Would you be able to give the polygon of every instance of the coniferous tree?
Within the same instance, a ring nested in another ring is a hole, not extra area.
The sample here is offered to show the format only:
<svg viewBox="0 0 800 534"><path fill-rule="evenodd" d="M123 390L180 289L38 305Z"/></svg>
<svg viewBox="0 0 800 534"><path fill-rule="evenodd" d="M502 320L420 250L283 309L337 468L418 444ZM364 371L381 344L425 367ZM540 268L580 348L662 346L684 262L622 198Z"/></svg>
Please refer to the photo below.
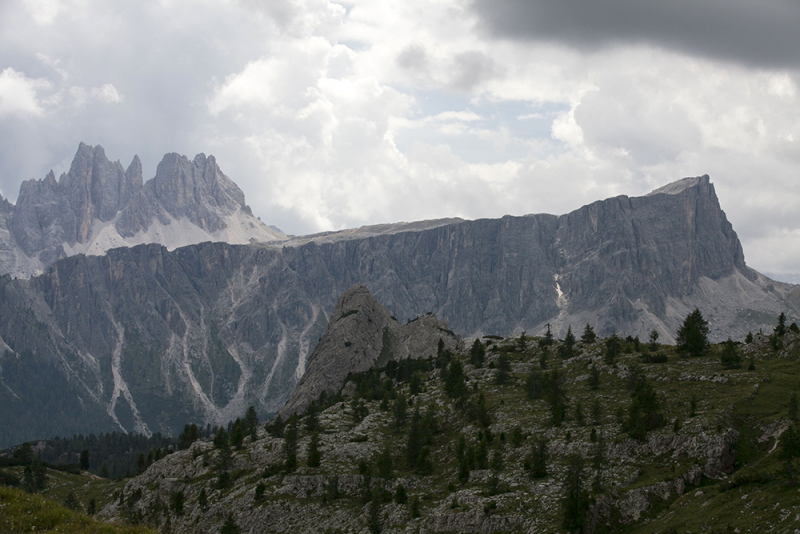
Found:
<svg viewBox="0 0 800 534"><path fill-rule="evenodd" d="M524 468L532 479L542 478L548 476L548 465L549 459L548 448L548 444L545 439L541 438L532 443L530 453L526 459L524 464Z"/></svg>
<svg viewBox="0 0 800 534"><path fill-rule="evenodd" d="M794 421L798 421L798 400L797 395L794 391L790 397L789 404L788 415L790 420Z"/></svg>
<svg viewBox="0 0 800 534"><path fill-rule="evenodd" d="M551 413L551 423L555 426L560 426L562 422L566 419L568 407L568 401L564 387L565 376L560 373L558 369L555 369L548 374L547 379L545 397L550 407Z"/></svg>
<svg viewBox="0 0 800 534"><path fill-rule="evenodd" d="M517 341L517 349L518 351L523 353L527 350L527 346L526 331L523 331Z"/></svg>
<svg viewBox="0 0 800 534"><path fill-rule="evenodd" d="M581 337L581 342L586 345L591 344L595 342L597 337L593 329L589 323L587 323L583 333Z"/></svg>
<svg viewBox="0 0 800 534"><path fill-rule="evenodd" d="M606 364L613 365L616 358L621 354L622 343L621 339L614 333L605 340L604 350L604 360Z"/></svg>
<svg viewBox="0 0 800 534"><path fill-rule="evenodd" d="M404 487L402 484L398 484L395 491L394 501L399 504L405 504L407 501L407 495Z"/></svg>
<svg viewBox="0 0 800 534"><path fill-rule="evenodd" d="M410 469L417 467L421 450L423 446L423 439L421 425L422 416L421 415L418 408L416 407L411 419L406 446L406 455L407 467Z"/></svg>
<svg viewBox="0 0 800 534"><path fill-rule="evenodd" d="M511 367L510 361L508 357L505 353L501 353L497 360L497 366L498 372L495 378L495 382L499 385L503 385L507 383L509 378Z"/></svg>
<svg viewBox="0 0 800 534"><path fill-rule="evenodd" d="M589 386L591 390L596 390L599 388L600 380L600 373L599 369L595 366L593 366L590 371L588 382Z"/></svg>
<svg viewBox="0 0 800 534"><path fill-rule="evenodd" d="M576 341L574 334L572 333L571 326L568 326L568 330L566 335L559 348L559 354L562 359L566 359L570 358L574 356L574 348Z"/></svg>
<svg viewBox="0 0 800 534"><path fill-rule="evenodd" d="M198 496L198 504L201 510L204 511L207 509L208 505L208 499L205 487L202 487L200 492Z"/></svg>
<svg viewBox="0 0 800 534"><path fill-rule="evenodd" d="M380 508L377 502L373 500L370 503L368 510L367 526L371 534L379 534L382 530L380 518Z"/></svg>
<svg viewBox="0 0 800 534"><path fill-rule="evenodd" d="M800 433L797 424L790 424L781 435L780 440L781 447L780 458L785 461L784 468L785 475L787 478L789 485L793 486L797 485L798 480L798 471L797 462L800 457Z"/></svg>
<svg viewBox="0 0 800 534"><path fill-rule="evenodd" d="M248 408L244 418L245 426L245 430L247 434L251 435L252 439L255 440L256 436L257 429L259 424L258 416L254 406L250 405Z"/></svg>
<svg viewBox="0 0 800 534"><path fill-rule="evenodd" d="M722 353L720 357L721 364L726 368L730 369L739 368L741 367L741 356L740 356L735 342L730 339L723 343Z"/></svg>
<svg viewBox="0 0 800 534"><path fill-rule="evenodd" d="M240 530L238 526L233 517L233 513L229 513L224 521L219 534L240 534Z"/></svg>
<svg viewBox="0 0 800 534"><path fill-rule="evenodd" d="M783 337L786 332L786 315L782 311L778 317L778 324L774 328L774 334L778 337Z"/></svg>
<svg viewBox="0 0 800 534"><path fill-rule="evenodd" d="M463 368L459 360L453 359L445 370L444 383L444 390L451 398L459 400L459 401L465 398L467 394L467 388Z"/></svg>
<svg viewBox="0 0 800 534"><path fill-rule="evenodd" d="M545 389L546 389L544 375L543 373L536 371L531 371L525 385L525 389L528 394L528 399L532 400L541 399Z"/></svg>
<svg viewBox="0 0 800 534"><path fill-rule="evenodd" d="M483 366L485 355L485 347L481 341L476 338L471 348L470 353L470 363L477 368L479 368Z"/></svg>
<svg viewBox="0 0 800 534"><path fill-rule="evenodd" d="M177 516L182 516L184 511L184 492L179 490L170 492L170 502L169 507Z"/></svg>
<svg viewBox="0 0 800 534"><path fill-rule="evenodd" d="M298 435L296 422L294 421L290 422L284 431L284 446L285 466L286 472L291 472L297 467L297 461Z"/></svg>
<svg viewBox="0 0 800 534"><path fill-rule="evenodd" d="M401 431L407 420L408 401L404 394L399 394L394 401L392 410L394 418L395 428L397 432Z"/></svg>
<svg viewBox="0 0 800 534"><path fill-rule="evenodd" d="M551 330L551 326L548 322L545 326L546 330L542 340L540 342L540 347L548 347L552 346L554 341L554 337Z"/></svg>
<svg viewBox="0 0 800 534"><path fill-rule="evenodd" d="M394 470L392 456L388 444L386 444L382 452L377 459L376 466L377 476L384 479L390 479L394 478Z"/></svg>
<svg viewBox="0 0 800 534"><path fill-rule="evenodd" d="M595 471L595 477L592 486L592 490L596 493L600 493L603 487L602 476L602 472L605 461L605 443L603 430L601 430L595 442L592 466Z"/></svg>
<svg viewBox="0 0 800 534"><path fill-rule="evenodd" d="M47 478L46 469L42 463L38 455L34 455L29 465L24 468L22 483L24 488L30 493L34 493L43 490L45 487Z"/></svg>
<svg viewBox="0 0 800 534"><path fill-rule="evenodd" d="M316 401L312 401L306 409L305 416L304 415L305 423L305 428L307 432L317 432L320 430L320 426L318 412L319 414L319 408Z"/></svg>
<svg viewBox="0 0 800 534"><path fill-rule="evenodd" d="M704 356L707 352L709 327L708 322L704 319L700 310L697 308L687 316L681 326L678 330L676 340L676 347L678 351L685 355L696 357Z"/></svg>
<svg viewBox="0 0 800 534"><path fill-rule="evenodd" d="M321 452L319 448L319 434L315 431L311 436L309 444L308 451L307 465L312 468L316 468L320 466L321 462Z"/></svg>
<svg viewBox="0 0 800 534"><path fill-rule="evenodd" d="M580 532L585 524L586 514L590 503L590 499L588 493L584 487L583 474L583 460L578 454L574 454L569 457L565 479L563 487L563 493L562 503L563 517L562 526L570 532Z"/></svg>
<svg viewBox="0 0 800 534"><path fill-rule="evenodd" d="M89 470L90 466L90 454L88 449L81 450L79 461L82 470Z"/></svg>
<svg viewBox="0 0 800 534"><path fill-rule="evenodd" d="M193 443L199 439L199 432L198 428L196 424L186 424L178 439L178 449L183 450L188 449Z"/></svg>
<svg viewBox="0 0 800 534"><path fill-rule="evenodd" d="M20 461L24 464L30 464L34 457L34 453L32 445L28 442L25 442L18 447L13 453L12 457Z"/></svg>
<svg viewBox="0 0 800 534"><path fill-rule="evenodd" d="M664 418L660 410L660 404L656 393L644 378L640 378L636 384L628 414L628 418L625 426L629 435L635 439L644 440L648 432L663 425Z"/></svg>
<svg viewBox="0 0 800 534"><path fill-rule="evenodd" d="M654 329L650 332L649 337L649 347L651 351L655 351L658 349L658 345L657 341L659 337L659 332Z"/></svg>
<svg viewBox="0 0 800 534"><path fill-rule="evenodd" d="M747 344L749 344L753 342L753 336L752 332L748 332L748 333L745 338L744 342Z"/></svg>

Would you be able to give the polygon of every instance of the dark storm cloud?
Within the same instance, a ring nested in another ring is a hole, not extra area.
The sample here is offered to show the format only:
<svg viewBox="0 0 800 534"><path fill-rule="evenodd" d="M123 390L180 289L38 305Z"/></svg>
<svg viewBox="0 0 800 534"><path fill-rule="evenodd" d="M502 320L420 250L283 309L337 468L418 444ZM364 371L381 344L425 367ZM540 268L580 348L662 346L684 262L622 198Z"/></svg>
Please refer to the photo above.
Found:
<svg viewBox="0 0 800 534"><path fill-rule="evenodd" d="M793 68L800 66L800 2L793 0L673 0L658 2L618 0L474 0L474 7L484 28L494 37L558 42L583 50L588 50L623 44L650 44L697 55L732 61L758 67Z"/></svg>

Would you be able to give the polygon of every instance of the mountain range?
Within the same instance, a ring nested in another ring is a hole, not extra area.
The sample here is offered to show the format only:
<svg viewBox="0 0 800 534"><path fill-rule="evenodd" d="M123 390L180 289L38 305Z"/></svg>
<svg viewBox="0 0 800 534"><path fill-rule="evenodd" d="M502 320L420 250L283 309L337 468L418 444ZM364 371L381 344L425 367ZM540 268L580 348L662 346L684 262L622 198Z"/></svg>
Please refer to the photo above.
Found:
<svg viewBox="0 0 800 534"><path fill-rule="evenodd" d="M800 286L773 281L748 267L738 237L723 212L708 176L684 178L642 197L621 196L598 201L562 216L543 214L469 221L456 219L389 224L290 238L269 228L251 214L238 187L220 171L213 157L200 155L191 161L174 153L164 157L153 179L142 185L138 157L127 170L108 162L101 148L81 145L69 172L56 181L53 175L23 184L16 207L3 202L0 235L4 265L17 267L0 278L0 447L39 437L116 430L176 434L187 421L222 424L253 404L261 414L277 413L290 397L334 313L338 298L355 284L363 284L401 324L432 312L459 336L541 334L548 324L557 337L590 324L599 335L617 334L645 337L655 329L663 342L671 342L683 318L697 306L709 321L713 341L770 328L782 310L794 321L800 314Z"/></svg>
<svg viewBox="0 0 800 534"><path fill-rule="evenodd" d="M81 143L68 172L56 179L52 169L43 180L26 180L21 185L15 206L0 196L0 274L26 277L40 273L56 260L77 254L102 254L112 248L148 243L160 243L171 249L205 241L222 241L232 244L286 239L284 235L261 222L245 203L244 194L233 181L222 173L213 156L198 155L192 160L174 153L166 154L158 166L155 177L143 183L142 164L137 155L125 170L120 163L108 161L102 146L94 147Z"/></svg>

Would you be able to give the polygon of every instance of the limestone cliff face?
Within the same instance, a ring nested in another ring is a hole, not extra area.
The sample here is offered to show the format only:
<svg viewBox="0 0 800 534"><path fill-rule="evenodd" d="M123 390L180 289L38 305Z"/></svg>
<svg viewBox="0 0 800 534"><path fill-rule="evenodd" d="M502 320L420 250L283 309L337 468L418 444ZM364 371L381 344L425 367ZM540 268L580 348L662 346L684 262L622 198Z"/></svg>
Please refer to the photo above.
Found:
<svg viewBox="0 0 800 534"><path fill-rule="evenodd" d="M296 412L303 412L310 402L318 398L323 392L332 393L340 389L349 373L363 372L373 367L383 365L390 360L431 357L436 356L439 338L443 341L446 349L455 351L460 343L460 338L447 328L447 324L431 314L423 316L404 325L398 322L387 309L380 305L365 286L358 284L347 290L340 298L324 334L317 344L306 365L306 369L289 400L279 413L284 419Z"/></svg>
<svg viewBox="0 0 800 534"><path fill-rule="evenodd" d="M240 415L251 403L262 413L276 413L286 402L306 369L312 369L308 359L335 313L338 298L355 284L363 284L402 324L432 311L458 335L540 333L549 322L559 336L590 323L599 334L640 335L657 328L666 342L672 339L682 319L697 306L710 322L712 339L741 338L750 330L771 329L767 321L785 310L791 321L798 320L797 287L772 281L745 266L740 243L721 209L707 176L682 180L642 198L618 197L595 203L563 216L539 215L470 221L448 221L327 234L290 241L283 246L202 243L172 250L156 244L114 249L104 256L74 256L57 261L40 276L25 281L0 276L0 437L0 443L9 444L44 436L124 428L177 433L186 421L221 423ZM209 162L174 166L186 175L183 202L191 202L201 167L207 177ZM360 321L366 314L356 313L337 322ZM191 182L188 169L198 169Z"/></svg>

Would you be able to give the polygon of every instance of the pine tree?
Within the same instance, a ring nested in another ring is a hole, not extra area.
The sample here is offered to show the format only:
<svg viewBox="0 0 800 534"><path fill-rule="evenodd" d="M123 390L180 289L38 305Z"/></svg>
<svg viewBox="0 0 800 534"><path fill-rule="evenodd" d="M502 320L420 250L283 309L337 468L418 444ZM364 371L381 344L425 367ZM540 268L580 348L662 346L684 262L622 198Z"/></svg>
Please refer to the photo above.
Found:
<svg viewBox="0 0 800 534"><path fill-rule="evenodd" d="M583 333L581 337L581 342L586 345L590 344L595 342L597 337L593 329L589 323L587 323Z"/></svg>
<svg viewBox="0 0 800 534"><path fill-rule="evenodd" d="M588 382L589 386L591 390L596 390L599 388L600 380L600 373L599 369L595 366L593 366L590 371Z"/></svg>
<svg viewBox="0 0 800 534"><path fill-rule="evenodd" d="M386 444L376 463L377 476L384 479L390 479L394 478L394 472L392 456L388 444Z"/></svg>
<svg viewBox="0 0 800 534"><path fill-rule="evenodd" d="M529 475L532 479L542 478L548 476L548 463L549 459L548 448L548 444L546 440L542 438L531 444L531 450L529 455L525 462L525 470L528 471Z"/></svg>
<svg viewBox="0 0 800 534"><path fill-rule="evenodd" d="M654 329L650 332L649 337L649 346L650 350L655 351L658 349L658 345L657 341L659 337L659 332Z"/></svg>
<svg viewBox="0 0 800 534"><path fill-rule="evenodd" d="M467 388L463 368L459 360L453 359L445 370L444 383L444 391L453 399L461 400L465 398L467 394Z"/></svg>
<svg viewBox="0 0 800 534"><path fill-rule="evenodd" d="M396 432L400 432L404 426L407 420L408 401L404 394L399 394L394 401L392 411L394 416L395 428Z"/></svg>
<svg viewBox="0 0 800 534"><path fill-rule="evenodd" d="M250 434L253 440L255 440L256 436L257 429L259 424L258 416L254 406L250 405L248 408L244 418L245 423L246 433Z"/></svg>
<svg viewBox="0 0 800 534"><path fill-rule="evenodd" d="M497 368L498 372L495 378L495 383L499 385L503 385L507 383L509 378L511 367L510 361L508 357L505 353L501 353L497 360Z"/></svg>
<svg viewBox="0 0 800 534"><path fill-rule="evenodd" d="M589 507L590 501L588 494L584 488L583 473L583 459L578 455L574 454L569 457L565 479L563 487L564 494L562 500L563 519L562 526L570 532L581 531L585 523L586 513Z"/></svg>
<svg viewBox="0 0 800 534"><path fill-rule="evenodd" d="M545 326L546 330L542 340L541 339L539 343L540 347L549 347L553 345L554 338L551 330L551 326L548 322Z"/></svg>
<svg viewBox="0 0 800 534"><path fill-rule="evenodd" d="M614 333L609 337L605 341L605 347L604 359L605 363L609 365L613 365L616 358L620 355L621 351L622 345L621 339Z"/></svg>
<svg viewBox="0 0 800 534"><path fill-rule="evenodd" d="M678 351L685 355L696 357L704 356L707 352L709 327L708 322L704 319L700 310L697 308L687 316L677 333L676 343L676 347Z"/></svg>
<svg viewBox="0 0 800 534"><path fill-rule="evenodd" d="M477 368L479 368L483 366L485 355L485 347L480 339L476 338L471 348L470 353L470 363Z"/></svg>
<svg viewBox="0 0 800 534"><path fill-rule="evenodd" d="M284 446L285 466L286 472L291 472L297 467L297 452L298 444L297 446L298 436L296 422L292 421L286 428L284 432Z"/></svg>
<svg viewBox="0 0 800 534"><path fill-rule="evenodd" d="M559 354L562 359L566 359L570 358L574 356L574 348L576 341L574 334L572 333L571 326L568 326L568 330L566 335L559 348Z"/></svg>
<svg viewBox="0 0 800 534"><path fill-rule="evenodd" d="M220 530L220 534L240 534L240 530L233 517L233 513L229 513L224 522Z"/></svg>
<svg viewBox="0 0 800 534"><path fill-rule="evenodd" d="M774 334L778 337L783 337L786 332L786 315L782 311L778 317L778 324L774 328Z"/></svg>
<svg viewBox="0 0 800 534"><path fill-rule="evenodd" d="M311 436L308 449L307 465L312 468L316 468L320 466L321 462L321 452L319 448L319 434L315 431Z"/></svg>
<svg viewBox="0 0 800 534"><path fill-rule="evenodd" d="M628 420L625 425L628 434L633 438L641 440L645 439L647 432L663 425L664 418L660 410L660 404L656 393L644 378L640 378L636 384L629 410Z"/></svg>
<svg viewBox="0 0 800 534"><path fill-rule="evenodd" d="M82 470L87 471L90 467L90 457L89 450L85 449L81 451L80 456L79 462Z"/></svg>
<svg viewBox="0 0 800 534"><path fill-rule="evenodd" d="M377 502L373 500L370 504L368 510L367 526L371 534L379 534L382 529L380 518L380 508Z"/></svg>
<svg viewBox="0 0 800 534"><path fill-rule="evenodd" d="M725 368L732 369L741 367L741 356L740 356L735 342L728 338L728 340L723 343L723 349L720 358L721 363Z"/></svg>

